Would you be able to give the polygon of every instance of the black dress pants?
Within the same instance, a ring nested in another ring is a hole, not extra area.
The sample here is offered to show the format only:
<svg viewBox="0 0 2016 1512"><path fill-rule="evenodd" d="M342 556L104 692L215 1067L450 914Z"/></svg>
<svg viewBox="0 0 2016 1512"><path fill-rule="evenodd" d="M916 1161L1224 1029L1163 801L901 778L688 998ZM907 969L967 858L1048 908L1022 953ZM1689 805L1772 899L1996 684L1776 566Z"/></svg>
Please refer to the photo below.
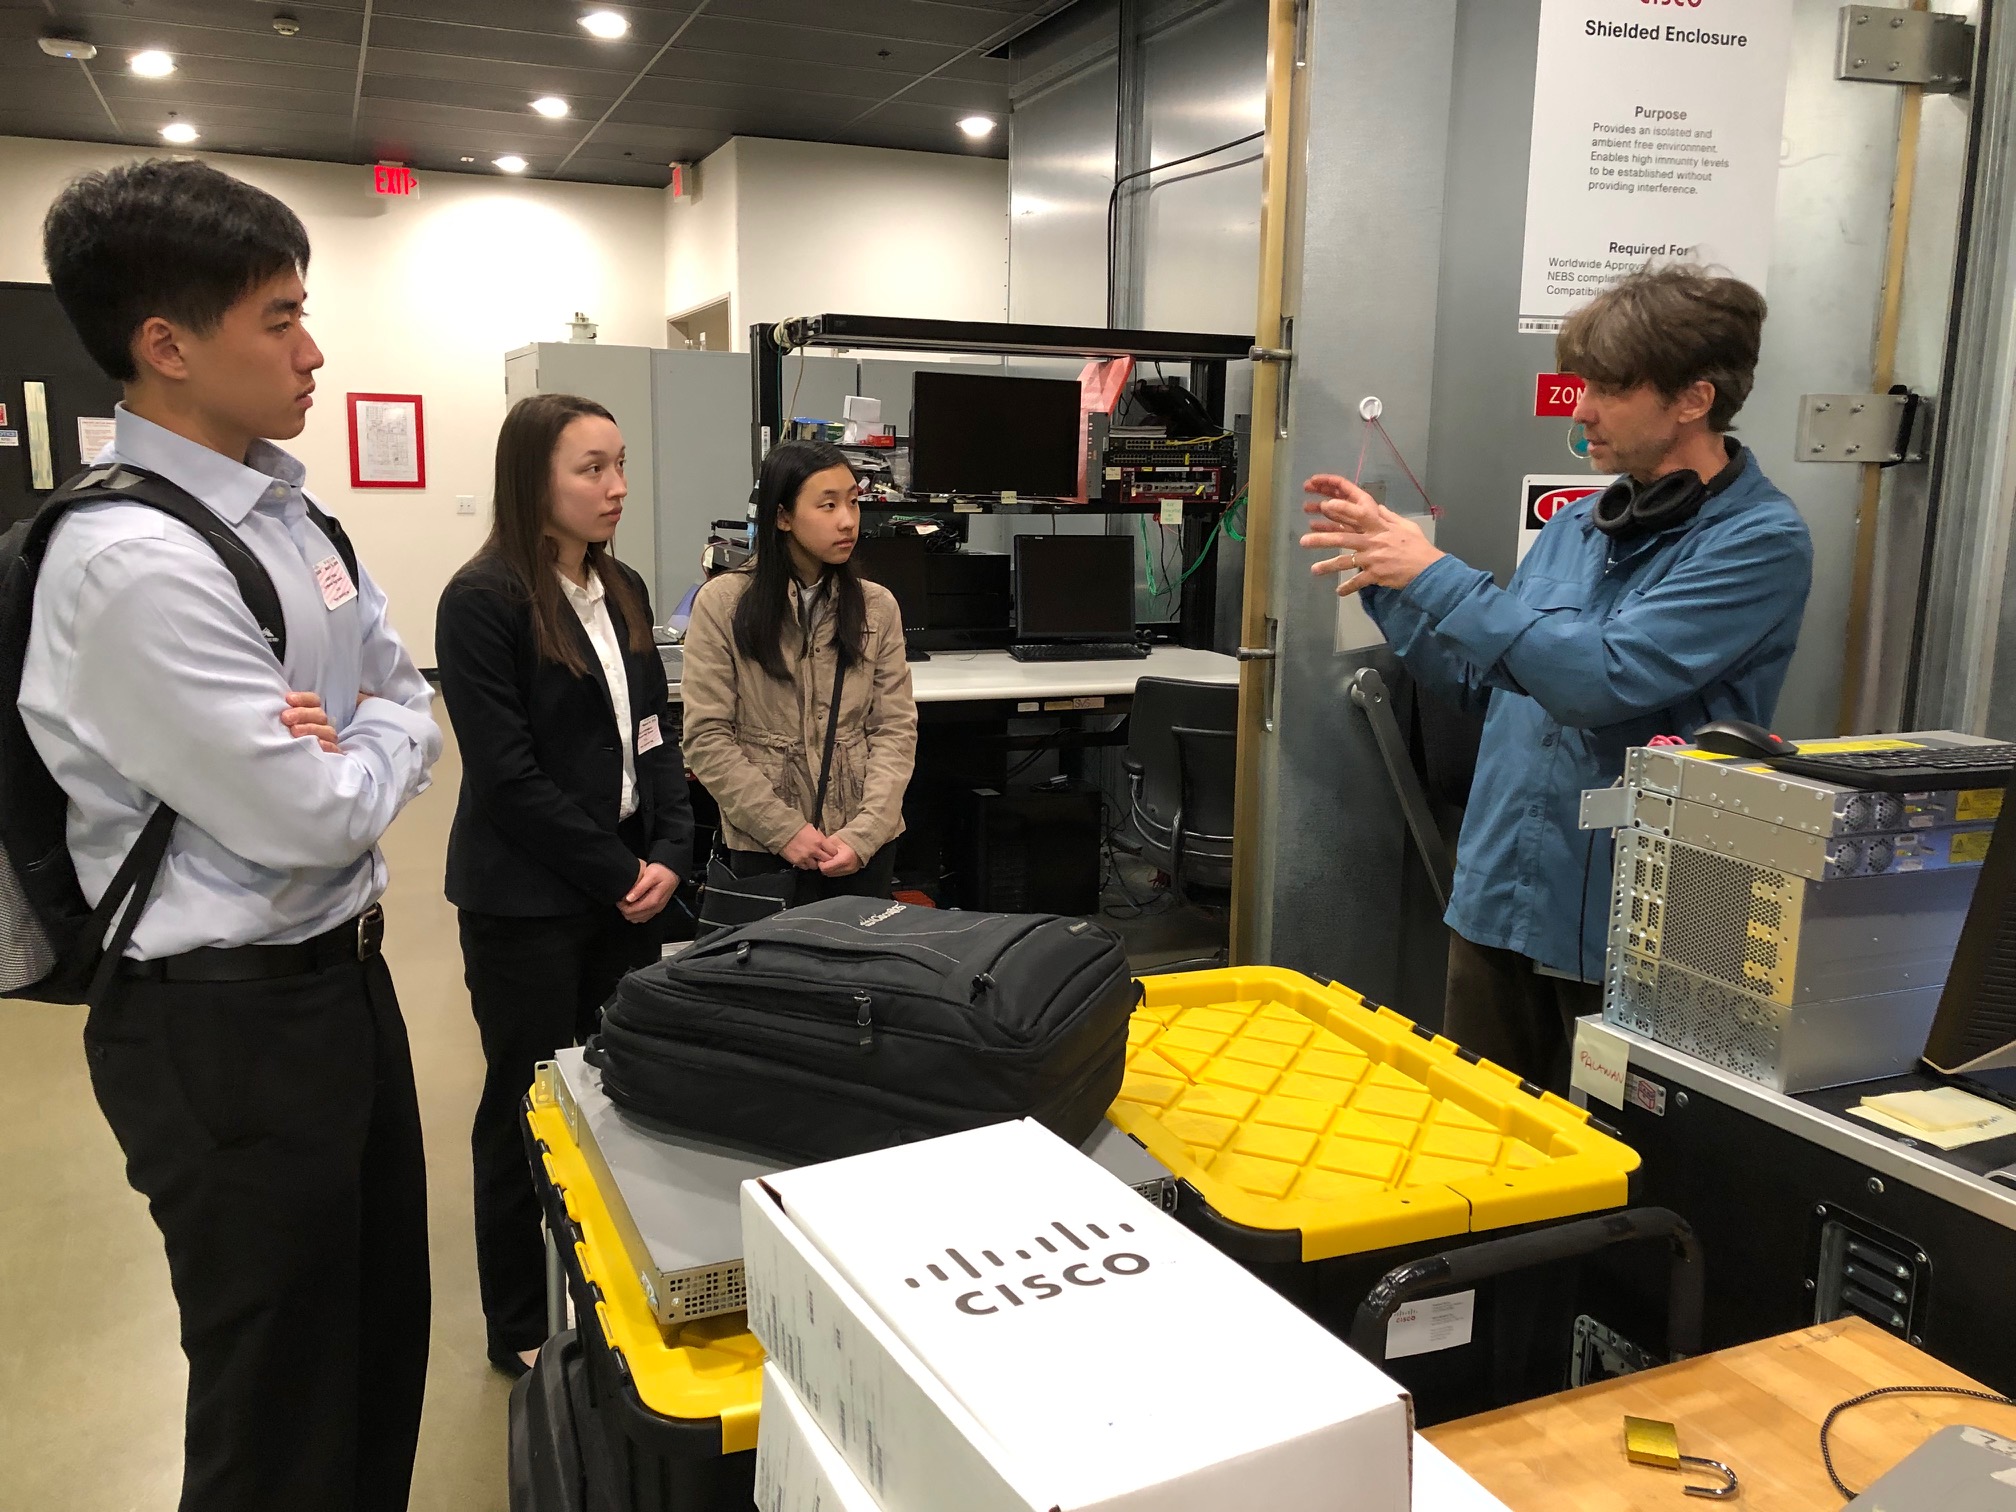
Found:
<svg viewBox="0 0 2016 1512"><path fill-rule="evenodd" d="M1576 1018L1602 1012L1603 986L1541 974L1531 959L1514 951L1480 945L1450 931L1443 1034L1458 1045L1519 1074L1528 1081L1564 1097L1568 1094Z"/></svg>
<svg viewBox="0 0 2016 1512"><path fill-rule="evenodd" d="M126 1157L129 1183L146 1197L165 1244L189 1368L182 1512L398 1512L407 1505L427 1367L430 1310L424 1153L407 1037L387 965L377 956L294 977L224 984L122 980L88 1018L84 1036L94 1093Z"/></svg>
<svg viewBox="0 0 2016 1512"><path fill-rule="evenodd" d="M552 1059L558 1049L585 1041L598 1025L600 1009L624 974L659 958L662 922L632 926L612 907L574 916L518 917L458 911L466 979L486 1061L486 1078L472 1128L476 1245L480 1290L493 1357L539 1347L547 1335L544 1247L539 1204L528 1165L520 1108L539 1062Z"/></svg>

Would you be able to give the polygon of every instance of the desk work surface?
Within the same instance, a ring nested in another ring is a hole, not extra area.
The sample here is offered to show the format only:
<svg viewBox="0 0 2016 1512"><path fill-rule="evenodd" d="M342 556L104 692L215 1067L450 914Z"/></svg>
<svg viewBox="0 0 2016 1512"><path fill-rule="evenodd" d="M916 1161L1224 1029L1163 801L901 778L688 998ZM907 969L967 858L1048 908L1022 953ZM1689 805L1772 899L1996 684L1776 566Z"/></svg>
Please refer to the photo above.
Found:
<svg viewBox="0 0 2016 1512"><path fill-rule="evenodd" d="M1839 1512L1843 1502L1829 1482L1818 1448L1818 1427L1833 1406L1881 1386L1930 1385L1983 1389L1975 1382L1864 1320L1850 1318L1427 1429L1423 1435L1515 1512L1662 1512L1702 1502L1683 1496L1680 1474L1628 1463L1623 1452L1623 1418L1628 1415L1675 1422L1681 1454L1723 1461L1738 1474L1743 1491L1735 1505L1770 1512ZM1944 1426L1964 1423L2016 1437L2016 1409L1953 1397L1912 1396L1882 1399L1844 1414L1830 1434L1835 1466L1850 1489L1860 1492Z"/></svg>
<svg viewBox="0 0 2016 1512"><path fill-rule="evenodd" d="M930 660L911 664L913 695L918 703L1026 700L1131 695L1141 677L1155 677L1235 686L1239 680L1239 663L1234 657L1206 650L1158 645L1145 660L1021 663L1004 651L933 652ZM680 695L679 683L671 683L668 691L675 701Z"/></svg>

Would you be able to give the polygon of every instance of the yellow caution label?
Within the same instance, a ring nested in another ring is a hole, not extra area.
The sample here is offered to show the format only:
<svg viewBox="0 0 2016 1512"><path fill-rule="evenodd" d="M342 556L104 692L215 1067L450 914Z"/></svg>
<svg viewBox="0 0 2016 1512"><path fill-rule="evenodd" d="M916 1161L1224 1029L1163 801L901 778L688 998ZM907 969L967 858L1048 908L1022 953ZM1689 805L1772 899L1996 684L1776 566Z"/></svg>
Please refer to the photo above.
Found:
<svg viewBox="0 0 2016 1512"><path fill-rule="evenodd" d="M2003 809L2004 791L2000 789L1977 789L1960 792L1956 798L1955 818L1959 820L1990 820L1999 818Z"/></svg>
<svg viewBox="0 0 2016 1512"><path fill-rule="evenodd" d="M1949 849L1949 860L1956 864L1978 864L1986 859L1992 837L1992 831L1954 834Z"/></svg>
<svg viewBox="0 0 2016 1512"><path fill-rule="evenodd" d="M1924 749L1923 743L1891 738L1843 738L1798 742L1800 754L1829 755L1904 749ZM1696 748L1685 748L1675 753L1692 759L1715 762L1748 759L1704 751Z"/></svg>

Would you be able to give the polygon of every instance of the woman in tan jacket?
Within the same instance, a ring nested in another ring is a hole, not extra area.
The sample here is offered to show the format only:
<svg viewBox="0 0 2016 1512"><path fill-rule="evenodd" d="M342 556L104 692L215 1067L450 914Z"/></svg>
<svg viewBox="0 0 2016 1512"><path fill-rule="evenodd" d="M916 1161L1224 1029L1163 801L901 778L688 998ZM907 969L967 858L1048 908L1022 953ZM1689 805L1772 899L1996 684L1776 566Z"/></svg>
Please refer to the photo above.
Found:
<svg viewBox="0 0 2016 1512"><path fill-rule="evenodd" d="M829 444L793 441L776 446L762 465L755 506L753 562L707 583L695 598L683 655L684 753L688 767L720 806L725 859L738 879L797 870L796 904L836 895L888 896L916 742L917 721L898 603L887 589L858 577L850 563L860 526L857 478L843 453ZM813 812L837 676L841 693L831 769L823 810Z"/></svg>

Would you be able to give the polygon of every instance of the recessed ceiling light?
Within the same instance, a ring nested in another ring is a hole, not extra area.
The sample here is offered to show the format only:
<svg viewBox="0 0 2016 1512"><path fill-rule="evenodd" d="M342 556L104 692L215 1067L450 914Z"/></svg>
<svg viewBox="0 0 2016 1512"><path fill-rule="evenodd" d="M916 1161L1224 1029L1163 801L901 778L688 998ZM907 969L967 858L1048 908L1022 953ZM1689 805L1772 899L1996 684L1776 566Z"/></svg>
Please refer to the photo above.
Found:
<svg viewBox="0 0 2016 1512"><path fill-rule="evenodd" d="M463 163L467 164L476 162L474 156L461 156L459 160Z"/></svg>
<svg viewBox="0 0 2016 1512"><path fill-rule="evenodd" d="M42 51L51 56L80 62L94 59L97 54L97 47L90 42L61 35L39 37L38 45Z"/></svg>
<svg viewBox="0 0 2016 1512"><path fill-rule="evenodd" d="M150 78L165 77L175 71L175 62L168 53L158 50L147 50L133 54L129 60L130 70L137 75Z"/></svg>
<svg viewBox="0 0 2016 1512"><path fill-rule="evenodd" d="M959 128L969 137L978 138L987 136L995 129L996 123L993 118L981 115L975 115L961 119L958 123Z"/></svg>
<svg viewBox="0 0 2016 1512"><path fill-rule="evenodd" d="M173 121L161 128L159 133L163 140L176 144L187 144L196 141L199 136L197 129L187 122Z"/></svg>
<svg viewBox="0 0 2016 1512"><path fill-rule="evenodd" d="M570 114L568 102L558 97L546 96L531 101L531 109L547 118L560 118Z"/></svg>
<svg viewBox="0 0 2016 1512"><path fill-rule="evenodd" d="M524 172L528 166L527 161L520 156L513 154L498 157L494 161L494 166L507 173L516 174Z"/></svg>
<svg viewBox="0 0 2016 1512"><path fill-rule="evenodd" d="M627 19L621 15L608 10L597 10L583 15L579 18L580 24L594 36L607 40L617 39L625 35L630 27Z"/></svg>

